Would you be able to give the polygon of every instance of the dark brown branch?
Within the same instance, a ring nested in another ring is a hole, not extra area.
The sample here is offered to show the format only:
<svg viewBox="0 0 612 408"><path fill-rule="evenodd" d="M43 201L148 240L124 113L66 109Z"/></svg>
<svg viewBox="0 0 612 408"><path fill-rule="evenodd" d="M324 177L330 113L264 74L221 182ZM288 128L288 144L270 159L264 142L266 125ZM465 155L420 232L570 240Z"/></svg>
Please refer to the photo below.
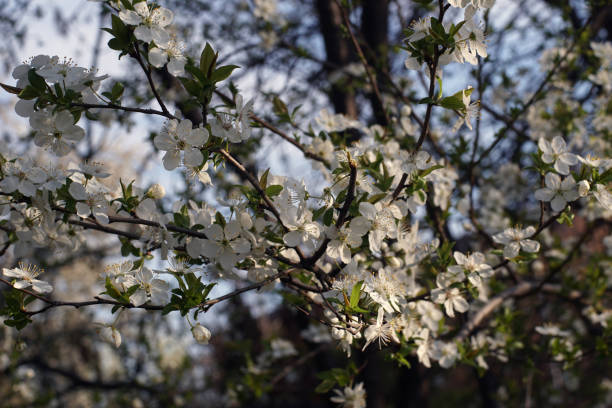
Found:
<svg viewBox="0 0 612 408"><path fill-rule="evenodd" d="M355 197L356 176L357 172L356 163L351 159L348 160L350 169L349 182L347 189L347 194L343 205L340 211L335 226L339 229L343 224L345 222L348 211ZM303 262L307 265L313 265L325 252L330 241L332 241L328 238L326 238L319 247L309 258Z"/></svg>
<svg viewBox="0 0 612 408"><path fill-rule="evenodd" d="M135 54L134 58L135 58L143 70L146 76L151 90L154 96L161 108L164 114L170 117L174 117L169 112L159 94L153 81L151 68L144 63L137 43L134 48L135 50Z"/></svg>
<svg viewBox="0 0 612 408"><path fill-rule="evenodd" d="M366 71L370 83L373 89L381 109L385 121L384 125L386 126L391 123L390 119L384 105L384 101L379 89L378 84L363 52L353 32L347 12L341 5L339 0L335 0L335 1L341 12L343 20L354 47Z"/></svg>

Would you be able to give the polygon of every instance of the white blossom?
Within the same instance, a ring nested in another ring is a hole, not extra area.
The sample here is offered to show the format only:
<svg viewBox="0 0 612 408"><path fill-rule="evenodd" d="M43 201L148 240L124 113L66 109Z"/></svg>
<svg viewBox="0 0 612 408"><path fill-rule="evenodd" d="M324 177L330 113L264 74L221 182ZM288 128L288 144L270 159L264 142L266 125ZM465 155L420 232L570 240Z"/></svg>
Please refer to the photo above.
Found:
<svg viewBox="0 0 612 408"><path fill-rule="evenodd" d="M48 147L58 156L63 156L69 153L72 147L84 137L84 130L74 124L74 117L67 111L61 111L55 114L51 115L44 111L36 111L30 117L30 125L36 131L34 139L36 145L44 148Z"/></svg>
<svg viewBox="0 0 612 408"><path fill-rule="evenodd" d="M135 38L147 43L154 41L156 45L161 46L167 44L170 40L170 34L164 29L172 22L174 15L172 11L163 7L149 7L146 1L134 4L134 10L122 10L118 15L125 24L130 25L137 26L134 31Z"/></svg>
<svg viewBox="0 0 612 408"><path fill-rule="evenodd" d="M31 286L34 291L38 293L50 293L54 288L47 282L37 279L38 275L44 271L33 265L27 265L20 262L19 266L12 269L3 268L3 275L10 278L17 278L12 284L16 289L26 289Z"/></svg>
<svg viewBox="0 0 612 408"><path fill-rule="evenodd" d="M539 252L540 246L539 242L529 239L536 231L535 227L530 226L524 229L516 228L507 228L502 232L493 236L493 240L496 242L504 245L503 253L505 258L512 259L518 256L521 249L524 251L531 253Z"/></svg>
<svg viewBox="0 0 612 408"><path fill-rule="evenodd" d="M459 354L458 349L456 344L452 342L435 341L433 346L432 357L437 360L442 368L450 368L455 362L459 358Z"/></svg>
<svg viewBox="0 0 612 408"><path fill-rule="evenodd" d="M193 336L196 341L201 344L208 344L211 337L211 333L209 329L199 323L198 323L192 327L191 330Z"/></svg>
<svg viewBox="0 0 612 408"><path fill-rule="evenodd" d="M339 404L343 408L366 408L366 392L364 388L363 383L359 383L353 387L347 386L342 390L335 389L334 392L336 394L329 399L334 403Z"/></svg>
<svg viewBox="0 0 612 408"><path fill-rule="evenodd" d="M455 310L461 313L466 312L469 308L469 303L462 297L460 292L458 288L437 288L431 291L431 297L434 302L440 304L444 304L445 309L446 313L450 318L455 316L454 312Z"/></svg>
<svg viewBox="0 0 612 408"><path fill-rule="evenodd" d="M125 276L124 286L127 288L137 285L138 289L130 296L130 302L136 306L140 306L150 301L152 305L164 305L168 302L169 292L169 283L163 280L154 278L152 271L145 267L143 267Z"/></svg>
<svg viewBox="0 0 612 408"><path fill-rule="evenodd" d="M208 132L205 128L199 127L194 129L191 121L187 119L180 121L174 119L167 122L161 132L154 138L154 143L157 148L166 152L163 158L164 167L168 170L172 170L179 166L181 161L181 152L183 152L183 163L187 166L197 166L201 165L204 158L198 147L203 145L207 141L209 136Z"/></svg>
<svg viewBox="0 0 612 408"><path fill-rule="evenodd" d="M560 174L565 175L569 175L569 167L578 163L578 159L576 155L568 152L565 141L559 136L557 136L550 142L542 137L539 139L538 146L542 153L542 161L549 164L554 163L555 170Z"/></svg>
<svg viewBox="0 0 612 408"><path fill-rule="evenodd" d="M569 175L562 180L557 174L551 173L547 173L545 177L545 183L546 187L536 190L535 194L535 198L541 201L550 201L553 211L558 212L562 211L566 207L567 203L576 200L579 196L576 183L573 176Z"/></svg>

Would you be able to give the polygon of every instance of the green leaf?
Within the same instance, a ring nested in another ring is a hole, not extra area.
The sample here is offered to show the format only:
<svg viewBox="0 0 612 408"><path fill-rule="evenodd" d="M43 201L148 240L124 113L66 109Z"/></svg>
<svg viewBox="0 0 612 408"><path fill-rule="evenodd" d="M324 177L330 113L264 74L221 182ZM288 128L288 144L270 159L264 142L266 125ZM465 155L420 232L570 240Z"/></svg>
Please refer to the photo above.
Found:
<svg viewBox="0 0 612 408"><path fill-rule="evenodd" d="M126 8L128 10L132 10L134 9L133 6L129 0L121 0L121 2L124 8ZM137 1L133 2L136 3L136 2Z"/></svg>
<svg viewBox="0 0 612 408"><path fill-rule="evenodd" d="M123 51L126 47L127 46L124 42L117 38L112 38L107 42L108 47L114 50Z"/></svg>
<svg viewBox="0 0 612 408"><path fill-rule="evenodd" d="M185 67L185 70L194 76L201 84L205 85L209 82L208 81L205 74L199 69L191 64L187 64ZM197 97L200 95L193 95Z"/></svg>
<svg viewBox="0 0 612 408"><path fill-rule="evenodd" d="M328 393L334 387L336 383L334 379L329 378L324 380L315 388L315 392L318 393L325 394L323 393Z"/></svg>
<svg viewBox="0 0 612 408"><path fill-rule="evenodd" d="M273 100L273 104L274 112L279 116L283 116L288 115L288 109L286 105L278 96L274 96Z"/></svg>
<svg viewBox="0 0 612 408"><path fill-rule="evenodd" d="M370 196L367 201L373 204L379 201L387 196L387 194L385 193L381 193Z"/></svg>
<svg viewBox="0 0 612 408"><path fill-rule="evenodd" d="M174 213L173 216L174 224L180 227L186 228L190 227L189 223L190 221L189 216L179 213Z"/></svg>
<svg viewBox="0 0 612 408"><path fill-rule="evenodd" d="M220 212L216 212L215 216L215 220L217 224L221 225L221 227L225 227L226 223L226 221L222 214Z"/></svg>
<svg viewBox="0 0 612 408"><path fill-rule="evenodd" d="M121 298L121 294L112 283L110 277L106 277L106 280L105 285L106 291L102 293L104 293L112 297L112 298L117 300Z"/></svg>
<svg viewBox="0 0 612 408"><path fill-rule="evenodd" d="M210 78L213 83L216 83L224 80L230 76L233 71L237 68L239 68L239 66L233 65L225 65L227 66L222 66L216 69L213 73Z"/></svg>
<svg viewBox="0 0 612 408"><path fill-rule="evenodd" d="M327 208L328 207L322 207L313 211L312 218L314 220L318 219L324 212Z"/></svg>
<svg viewBox="0 0 612 408"><path fill-rule="evenodd" d="M333 208L329 208L324 214L323 219L323 221L326 226L330 226L332 224L333 220L333 212L334 214Z"/></svg>
<svg viewBox="0 0 612 408"><path fill-rule="evenodd" d="M199 67L202 72L207 76L205 77L210 77L210 73L214 67L218 54L216 54L210 44L207 42L204 49L201 54Z"/></svg>
<svg viewBox="0 0 612 408"><path fill-rule="evenodd" d="M444 108L451 110L461 111L465 109L465 104L464 106L463 100L461 96L458 97L454 96L448 96L450 97L446 97L439 100L438 105Z"/></svg>
<svg viewBox="0 0 612 408"><path fill-rule="evenodd" d="M34 99L41 95L41 92L36 89L30 85L28 85L19 93L18 97L21 99L28 100Z"/></svg>
<svg viewBox="0 0 612 408"><path fill-rule="evenodd" d="M447 35L443 26L439 20L435 18L431 17L431 27L430 32L436 39L445 40Z"/></svg>
<svg viewBox="0 0 612 408"><path fill-rule="evenodd" d="M467 89L463 90L456 93L451 96L442 99L437 103L441 106L447 109L456 110L463 111L466 107L463 102L463 95L467 96L471 95L474 89L472 87Z"/></svg>
<svg viewBox="0 0 612 408"><path fill-rule="evenodd" d="M129 29L123 22L119 17L113 14L111 17L111 22L112 30L105 30L113 35L124 44L129 44L130 40L130 33Z"/></svg>
<svg viewBox="0 0 612 408"><path fill-rule="evenodd" d="M450 29L449 32L449 36L454 37L455 35L467 21L466 19L465 21L461 21L459 24L455 25L453 24Z"/></svg>
<svg viewBox="0 0 612 408"><path fill-rule="evenodd" d="M14 94L18 95L22 90L19 88L8 85L1 83L0 82L0 87L1 87L6 91L12 94Z"/></svg>
<svg viewBox="0 0 612 408"><path fill-rule="evenodd" d="M260 178L259 182L260 186L262 189L266 189L267 184L267 180L270 169L271 168L267 168Z"/></svg>
<svg viewBox="0 0 612 408"><path fill-rule="evenodd" d="M116 100L120 99L124 91L124 87L120 82L116 82L113 86L112 90L111 91L112 98L110 99Z"/></svg>
<svg viewBox="0 0 612 408"><path fill-rule="evenodd" d="M272 197L278 195L283 190L283 186L279 185L271 185L265 189L265 192L267 196Z"/></svg>
<svg viewBox="0 0 612 408"><path fill-rule="evenodd" d="M435 165L431 167L422 171L419 175L419 177L424 177L436 170L439 169L444 168L444 166L440 165Z"/></svg>
<svg viewBox="0 0 612 408"><path fill-rule="evenodd" d="M421 104L432 104L436 102L431 98L427 97L426 97L421 99L416 103Z"/></svg>
<svg viewBox="0 0 612 408"><path fill-rule="evenodd" d="M182 83L186 91L193 96L198 97L203 89L199 82L194 80L185 78L179 77L179 79Z"/></svg>
<svg viewBox="0 0 612 408"><path fill-rule="evenodd" d="M31 85L36 89L42 92L46 91L47 87L47 85L44 78L36 73L35 69L30 69L28 73L28 79Z"/></svg>
<svg viewBox="0 0 612 408"><path fill-rule="evenodd" d="M361 291L364 282L365 281L361 280L354 285L351 292L350 301L350 306L354 308L355 307L357 307L360 299Z"/></svg>

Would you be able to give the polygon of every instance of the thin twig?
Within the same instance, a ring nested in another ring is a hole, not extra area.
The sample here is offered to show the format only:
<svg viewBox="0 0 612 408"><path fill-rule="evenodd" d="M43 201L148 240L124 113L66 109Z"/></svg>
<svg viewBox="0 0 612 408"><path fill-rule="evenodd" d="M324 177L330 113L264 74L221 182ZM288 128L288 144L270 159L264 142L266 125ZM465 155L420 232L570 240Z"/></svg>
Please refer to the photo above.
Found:
<svg viewBox="0 0 612 408"><path fill-rule="evenodd" d="M341 4L339 0L335 0L336 3L341 12L345 26L346 26L348 33L360 59L366 71L366 73L374 91L376 97L381 107L381 109L385 119L385 126L389 125L391 121L385 108L383 99L376 80L364 54L353 32L347 12Z"/></svg>

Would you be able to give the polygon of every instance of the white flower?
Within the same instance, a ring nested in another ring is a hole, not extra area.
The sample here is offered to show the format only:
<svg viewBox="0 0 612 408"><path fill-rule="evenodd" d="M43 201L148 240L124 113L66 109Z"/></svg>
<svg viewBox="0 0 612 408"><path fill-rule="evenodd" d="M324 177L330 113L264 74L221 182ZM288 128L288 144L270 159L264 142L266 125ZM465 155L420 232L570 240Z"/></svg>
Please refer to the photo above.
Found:
<svg viewBox="0 0 612 408"><path fill-rule="evenodd" d="M193 336L196 341L201 344L208 344L211 337L211 333L209 329L199 323L198 323L192 327L191 330Z"/></svg>
<svg viewBox="0 0 612 408"><path fill-rule="evenodd" d="M183 161L186 166L197 166L201 165L204 158L198 146L203 145L209 138L208 132L204 127L193 128L192 122L188 119L180 121L174 119L167 122L162 131L154 139L154 143L157 148L166 152L163 158L164 169L172 170L180 165L181 150L184 154Z"/></svg>
<svg viewBox="0 0 612 408"><path fill-rule="evenodd" d="M109 206L107 201L104 197L103 193L99 192L88 192L85 186L76 182L72 182L68 190L71 196L77 201L76 206L77 215L82 218L86 218L93 214L96 220L102 224L108 224L109 220L108 216Z"/></svg>
<svg viewBox="0 0 612 408"><path fill-rule="evenodd" d="M105 341L113 345L117 348L121 345L122 340L121 335L118 329L112 324L93 323L99 327L95 330L101 338Z"/></svg>
<svg viewBox="0 0 612 408"><path fill-rule="evenodd" d="M84 97L92 91L98 89L102 80L106 79L109 75L95 76L96 70L89 70L82 67L74 66L73 61L64 59L60 62L59 57L55 56L49 59L47 63L36 70L38 74L44 78L47 82L60 84L66 89L70 89L81 93Z"/></svg>
<svg viewBox="0 0 612 408"><path fill-rule="evenodd" d="M419 63L419 62L416 58L412 57L408 57L405 61L405 67L408 69L416 70L420 70L422 63Z"/></svg>
<svg viewBox="0 0 612 408"><path fill-rule="evenodd" d="M596 168L603 164L603 160L597 157L590 154L586 155L588 156L583 157L579 155L576 156L578 160L586 166Z"/></svg>
<svg viewBox="0 0 612 408"><path fill-rule="evenodd" d="M17 289L25 289L31 286L34 291L38 293L50 293L53 289L52 285L44 281L37 279L38 275L44 271L33 265L27 265L20 262L19 267L11 269L3 268L3 272L4 276L17 279L12 285Z"/></svg>
<svg viewBox="0 0 612 408"><path fill-rule="evenodd" d="M296 247L303 244L310 248L314 246L313 241L319 238L321 231L318 223L312 221L312 213L308 210L304 208L290 207L281 213L281 219L289 231L283 237L284 243L289 247Z"/></svg>
<svg viewBox="0 0 612 408"><path fill-rule="evenodd" d="M588 181L586 180L582 180L577 183L577 187L578 193L580 197L586 197L588 194L590 190L590 185Z"/></svg>
<svg viewBox="0 0 612 408"><path fill-rule="evenodd" d="M406 294L408 281L406 275L400 272L394 271L390 268L384 268L379 270L376 274L367 273L363 289L372 299L375 302L382 306L388 313L392 313L401 309L400 305L403 301Z"/></svg>
<svg viewBox="0 0 612 408"><path fill-rule="evenodd" d="M608 191L607 187L601 184L595 184L595 190L593 194L600 204L605 208L612 211L612 194Z"/></svg>
<svg viewBox="0 0 612 408"><path fill-rule="evenodd" d="M485 40L485 36L483 30L474 24L474 22L468 19L455 36L455 41L456 47L452 54L455 60L460 63L467 62L473 65L478 65L478 56L485 58L487 55Z"/></svg>
<svg viewBox="0 0 612 408"><path fill-rule="evenodd" d="M468 20L472 18L477 10L481 8L488 8L492 7L496 0L448 0L449 4L454 7L459 8L463 8L467 7L465 10L464 20Z"/></svg>
<svg viewBox="0 0 612 408"><path fill-rule="evenodd" d="M163 186L157 183L155 183L148 189L145 195L154 199L160 199L164 197L166 192Z"/></svg>
<svg viewBox="0 0 612 408"><path fill-rule="evenodd" d="M379 348L384 344L386 345L389 341L392 334L392 330L391 326L387 323L383 324L384 308L380 307L379 306L376 323L374 325L370 325L365 329L364 335L366 342L362 350L365 350L370 343L378 338Z"/></svg>
<svg viewBox="0 0 612 408"><path fill-rule="evenodd" d="M154 279L152 271L145 266L134 273L126 275L123 285L126 289L135 285L140 286L130 297L130 302L136 306L140 306L150 301L152 305L163 305L168 302L169 290L170 286L166 281L159 279Z"/></svg>
<svg viewBox="0 0 612 408"><path fill-rule="evenodd" d="M577 164L578 160L577 156L567 151L566 142L559 136L553 137L552 144L542 137L539 139L538 146L542 153L542 161L548 164L554 163L555 170L560 174L565 175L569 175L569 166Z"/></svg>
<svg viewBox="0 0 612 408"><path fill-rule="evenodd" d="M556 325L552 323L546 323L535 327L535 331L540 334L545 336L566 337L570 335L569 331L562 330Z"/></svg>
<svg viewBox="0 0 612 408"><path fill-rule="evenodd" d="M455 310L461 313L465 312L469 309L469 305L467 301L462 297L458 288L437 288L431 291L431 297L434 302L440 304L444 304L446 312L449 317L453 317L455 316L454 312Z"/></svg>
<svg viewBox="0 0 612 408"><path fill-rule="evenodd" d="M518 256L521 249L530 253L535 253L539 251L540 247L539 242L529 239L528 238L534 235L536 229L532 225L524 229L516 228L506 228L503 232L493 236L493 240L496 242L504 245L503 253L505 258L512 259Z"/></svg>
<svg viewBox="0 0 612 408"><path fill-rule="evenodd" d="M579 196L574 178L570 175L566 177L561 182L561 178L556 174L552 173L547 173L545 177L545 183L546 187L536 190L535 194L535 198L541 201L550 201L553 211L558 212L562 211L566 207L567 203L576 200Z"/></svg>
<svg viewBox="0 0 612 408"><path fill-rule="evenodd" d="M473 285L477 286L481 286L481 278L489 278L493 273L492 267L485 263L485 258L483 254L479 252L475 252L467 256L456 250L453 255L458 265L453 265L448 267L447 273L438 275L437 280L438 287L447 288L453 283L463 281L466 273L468 278Z"/></svg>
<svg viewBox="0 0 612 408"><path fill-rule="evenodd" d="M229 272L239 260L251 250L250 242L241 236L241 226L238 220L232 220L223 227L218 224L211 225L204 230L204 232L208 239L196 239L195 241L201 246L200 253L213 261L220 264L222 269Z"/></svg>
<svg viewBox="0 0 612 408"><path fill-rule="evenodd" d="M338 259L339 257L341 261L348 264L351 260L351 252L350 248L358 246L362 243L361 235L347 227L343 225L339 230L334 226L330 226L327 231L327 235L331 240L328 244L326 251L326 254L331 258Z"/></svg>
<svg viewBox="0 0 612 408"><path fill-rule="evenodd" d="M36 132L34 137L34 141L37 146L45 148L47 147L51 148L52 152L58 156L63 156L69 153L72 146L84 137L84 130L78 126L74 125L74 117L67 111L61 111L52 115L44 111L38 111L33 113L30 119L30 125Z"/></svg>
<svg viewBox="0 0 612 408"><path fill-rule="evenodd" d="M241 137L243 141L247 140L251 134L251 128L249 124L250 114L252 113L254 102L254 100L252 99L245 103L244 103L242 94L238 94L235 99L236 101L236 105L235 109L236 113L236 121L239 125L241 129Z"/></svg>
<svg viewBox="0 0 612 408"><path fill-rule="evenodd" d="M470 103L471 97L471 91L466 94L466 90L462 90L462 100L465 108L465 112L459 118L452 128L452 132L458 131L464 123L471 130L473 129L471 123L471 119L477 117L479 114L479 109L480 105L479 101L477 101ZM469 91L471 88L466 89Z"/></svg>
<svg viewBox="0 0 612 408"><path fill-rule="evenodd" d="M369 231L368 237L370 248L373 252L380 252L380 246L385 237L391 234L396 230L395 225L395 218L400 219L402 216L401 211L398 206L394 204L384 205L380 202L374 204L364 201L359 204L359 211L361 215L353 219L350 224L350 228L358 234L363 235Z"/></svg>
<svg viewBox="0 0 612 408"><path fill-rule="evenodd" d="M16 86L19 88L25 88L25 86L29 84L28 74L31 69L35 69L37 70L51 62L51 57L47 55L39 55L34 57L27 63L21 64L14 68L12 73L12 77L17 80Z"/></svg>
<svg viewBox="0 0 612 408"><path fill-rule="evenodd" d="M87 161L79 164L79 171L87 177L100 178L106 178L111 175L106 170L103 163ZM71 177L74 181L80 181L72 177Z"/></svg>
<svg viewBox="0 0 612 408"><path fill-rule="evenodd" d="M243 102L243 98L239 93L236 97L236 111L235 116L229 113L223 112L218 113L210 122L211 128L211 132L214 136L219 137L232 143L238 143L248 140L251 134L251 129L249 123L249 116L252 111L253 105L253 100L251 100L245 104Z"/></svg>
<svg viewBox="0 0 612 408"><path fill-rule="evenodd" d="M431 367L430 358L433 352L433 343L430 338L430 333L429 329L425 328L421 328L419 332L415 335L415 343L418 347L416 353L419 360L423 365L427 367Z"/></svg>
<svg viewBox="0 0 612 408"><path fill-rule="evenodd" d="M293 344L289 341L285 339L280 338L276 338L271 341L270 346L270 351L271 351L270 355L271 359L275 360L297 355L298 353Z"/></svg>
<svg viewBox="0 0 612 408"><path fill-rule="evenodd" d="M123 291L127 290L129 287L123 284L126 282L126 278L131 272L133 268L133 263L130 259L121 263L117 263L106 266L103 274L100 275L103 280L109 279L114 286L117 286Z"/></svg>
<svg viewBox="0 0 612 408"><path fill-rule="evenodd" d="M169 266L164 270L155 270L156 272L161 273L166 273L174 275L183 275L189 273L194 273L200 269L196 266L189 265L186 259L178 256L170 256L168 260Z"/></svg>
<svg viewBox="0 0 612 408"><path fill-rule="evenodd" d="M366 392L362 382L353 387L345 386L343 391L336 389L334 391L336 395L331 397L330 399L333 403L340 404L342 408L366 408Z"/></svg>
<svg viewBox="0 0 612 408"><path fill-rule="evenodd" d="M254 16L263 20L270 23L283 25L285 21L283 17L278 13L277 8L277 4L276 0L254 0L254 5L255 7L253 11Z"/></svg>
<svg viewBox="0 0 612 408"><path fill-rule="evenodd" d="M191 180L196 179L196 178L205 185L212 184L212 180L210 176L207 171L208 169L208 162L205 161L202 165L198 166L186 166L185 171L186 177Z"/></svg>
<svg viewBox="0 0 612 408"><path fill-rule="evenodd" d="M37 185L45 182L47 178L45 173L41 168L33 166L31 162L24 159L19 158L14 162L7 162L2 167L4 178L0 182L0 188L5 193L11 193L17 190L26 197L33 197L36 193Z"/></svg>
<svg viewBox="0 0 612 408"><path fill-rule="evenodd" d="M347 357L351 357L352 344L354 340L361 338L361 332L357 332L354 334L350 331L342 327L336 327L339 325L354 327L360 327L358 316L351 316L347 322L344 317L341 323L338 317L329 310L325 310L325 314L328 320L333 326L330 331L332 338L340 341L341 348L347 353Z"/></svg>
<svg viewBox="0 0 612 408"><path fill-rule="evenodd" d="M427 301L417 301L417 311L421 317L422 323L426 325L431 332L437 332L438 328L438 322L445 316L434 303Z"/></svg>
<svg viewBox="0 0 612 408"><path fill-rule="evenodd" d="M349 128L354 128L359 127L359 122L349 118L342 114L332 114L326 109L322 109L319 113L319 115L315 118L315 122L326 132L339 132Z"/></svg>
<svg viewBox="0 0 612 408"><path fill-rule="evenodd" d="M211 119L210 123L212 135L228 141L232 143L240 143L242 139L240 132L240 128L236 127L234 119L229 113L221 112Z"/></svg>
<svg viewBox="0 0 612 408"><path fill-rule="evenodd" d="M183 76L185 72L184 68L187 61L186 57L185 57L182 52L184 45L173 37L168 43L162 46L153 48L149 51L149 60L152 65L158 68L162 67L167 63L168 72L174 76Z"/></svg>
<svg viewBox="0 0 612 408"><path fill-rule="evenodd" d="M154 41L156 45L161 46L167 44L170 40L170 36L164 28L172 22L174 16L172 11L163 7L149 8L146 1L134 4L134 11L130 10L124 10L119 13L119 17L125 24L137 26L134 32L135 37L140 40L147 43Z"/></svg>
<svg viewBox="0 0 612 408"><path fill-rule="evenodd" d="M410 28L413 32L413 34L409 36L406 40L408 42L414 42L419 40L423 38L428 34L431 27L431 19L428 17L424 18L420 18L417 20L413 20L410 25ZM412 69L418 69L422 65L418 63L419 67ZM406 64L407 68L409 64L407 60ZM409 65L413 65L412 61ZM414 60L414 58L410 58Z"/></svg>
<svg viewBox="0 0 612 408"><path fill-rule="evenodd" d="M433 165L430 160L431 156L425 150L420 150L416 153L408 153L404 151L400 151L400 157L404 160L401 166L402 171L410 176L410 180L419 170L425 170Z"/></svg>
<svg viewBox="0 0 612 408"><path fill-rule="evenodd" d="M441 367L446 368L450 368L454 363L459 356L457 345L454 343L445 343L441 341L434 341L434 347L432 353L432 357L436 359L439 363Z"/></svg>

